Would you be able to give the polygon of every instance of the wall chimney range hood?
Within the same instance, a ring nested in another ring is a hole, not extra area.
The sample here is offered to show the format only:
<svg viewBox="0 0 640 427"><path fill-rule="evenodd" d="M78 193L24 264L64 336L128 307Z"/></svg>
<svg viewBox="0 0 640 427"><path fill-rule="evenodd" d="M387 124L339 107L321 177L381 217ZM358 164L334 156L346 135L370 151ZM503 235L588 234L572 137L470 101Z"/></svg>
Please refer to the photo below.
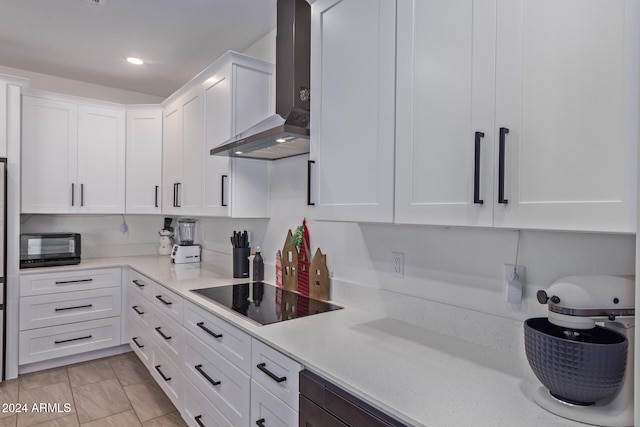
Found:
<svg viewBox="0 0 640 427"><path fill-rule="evenodd" d="M276 69L276 114L244 131L218 146L210 150L210 155L271 160L309 153L310 83L310 7L306 0L277 0Z"/></svg>

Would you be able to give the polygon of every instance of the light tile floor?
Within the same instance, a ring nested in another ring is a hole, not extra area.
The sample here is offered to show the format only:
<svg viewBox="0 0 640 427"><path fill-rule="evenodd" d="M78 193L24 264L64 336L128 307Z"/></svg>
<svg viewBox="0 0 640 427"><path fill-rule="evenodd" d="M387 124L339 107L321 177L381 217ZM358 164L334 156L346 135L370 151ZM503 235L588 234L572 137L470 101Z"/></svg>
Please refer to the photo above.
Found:
<svg viewBox="0 0 640 427"><path fill-rule="evenodd" d="M130 352L123 354L73 365L21 375L16 379L0 383L0 427L25 427L29 426L50 427L179 427L186 426L176 409L134 353ZM11 406L13 402L21 407ZM26 407L26 411L19 411Z"/></svg>

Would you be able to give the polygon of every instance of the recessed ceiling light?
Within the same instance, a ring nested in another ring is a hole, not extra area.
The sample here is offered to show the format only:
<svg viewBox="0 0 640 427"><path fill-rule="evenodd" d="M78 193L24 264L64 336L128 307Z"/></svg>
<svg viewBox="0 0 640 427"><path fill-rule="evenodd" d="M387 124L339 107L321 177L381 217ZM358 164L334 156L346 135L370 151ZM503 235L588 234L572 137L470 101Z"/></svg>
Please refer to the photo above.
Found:
<svg viewBox="0 0 640 427"><path fill-rule="evenodd" d="M142 59L134 57L129 57L125 59L130 63L136 65L140 65L144 64L144 61Z"/></svg>

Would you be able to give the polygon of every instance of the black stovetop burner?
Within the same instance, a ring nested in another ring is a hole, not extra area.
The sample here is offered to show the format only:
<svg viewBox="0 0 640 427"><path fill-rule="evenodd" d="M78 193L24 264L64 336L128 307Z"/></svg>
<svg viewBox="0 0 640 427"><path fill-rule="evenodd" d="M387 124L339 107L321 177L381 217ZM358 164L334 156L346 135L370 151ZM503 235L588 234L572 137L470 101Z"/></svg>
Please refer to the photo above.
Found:
<svg viewBox="0 0 640 427"><path fill-rule="evenodd" d="M295 292L285 290L276 286L261 282L253 282L240 284L190 290L224 307L232 310L250 319L259 324L264 325L326 312L341 309L342 307L323 301L316 300Z"/></svg>

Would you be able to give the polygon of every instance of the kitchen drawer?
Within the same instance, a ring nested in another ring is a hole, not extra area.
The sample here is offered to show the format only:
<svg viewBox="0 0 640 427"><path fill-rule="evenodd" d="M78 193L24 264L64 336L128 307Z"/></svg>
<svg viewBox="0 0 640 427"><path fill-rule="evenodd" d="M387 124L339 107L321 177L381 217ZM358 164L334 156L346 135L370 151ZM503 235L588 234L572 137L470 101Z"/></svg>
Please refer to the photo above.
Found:
<svg viewBox="0 0 640 427"><path fill-rule="evenodd" d="M261 342L253 338L252 347L252 370L251 374L252 378L273 394L292 408L297 412L298 408L299 372L302 368L300 364Z"/></svg>
<svg viewBox="0 0 640 427"><path fill-rule="evenodd" d="M109 269L87 270L78 270L52 273L32 274L24 274L20 276L20 296L26 296L85 290L110 287L121 287L121 268L107 268Z"/></svg>
<svg viewBox="0 0 640 427"><path fill-rule="evenodd" d="M157 347L162 349L172 360L175 363L180 366L182 362L182 355L184 343L184 339L185 332L181 325L165 314L159 311L156 307L152 307L150 327L150 333Z"/></svg>
<svg viewBox="0 0 640 427"><path fill-rule="evenodd" d="M185 375L218 409L234 426L248 425L248 420L250 413L250 377L221 355L194 336L187 332L184 356Z"/></svg>
<svg viewBox="0 0 640 427"><path fill-rule="evenodd" d="M128 303L129 317L131 319L135 319L147 326L150 327L151 317L151 309L152 305L150 301L146 299L143 295L137 292L133 291L129 293L129 305Z"/></svg>
<svg viewBox="0 0 640 427"><path fill-rule="evenodd" d="M131 319L130 326L130 341L129 339L130 346L144 364L150 371L152 368L152 360L154 344L150 332L148 325L146 325L135 319Z"/></svg>
<svg viewBox="0 0 640 427"><path fill-rule="evenodd" d="M45 295L37 295L20 298L20 330L24 330L85 321L109 317L120 316L121 312L121 288L104 288L85 291L68 292Z"/></svg>
<svg viewBox="0 0 640 427"><path fill-rule="evenodd" d="M298 427L298 413L268 391L257 382L252 379L251 390L251 425L258 425L259 422L266 426L273 427Z"/></svg>
<svg viewBox="0 0 640 427"><path fill-rule="evenodd" d="M185 377L184 398L184 410L182 414L183 418L190 427L199 427L203 426L210 427L236 427L220 413L220 411L208 401L206 397Z"/></svg>
<svg viewBox="0 0 640 427"><path fill-rule="evenodd" d="M151 300L154 306L158 308L162 312L170 316L179 323L182 323L183 299L178 295L164 287L156 283L153 283L152 290L153 294Z"/></svg>
<svg viewBox="0 0 640 427"><path fill-rule="evenodd" d="M35 362L115 346L120 344L120 317L109 318L36 329L19 332L19 365Z"/></svg>
<svg viewBox="0 0 640 427"><path fill-rule="evenodd" d="M153 349L152 365L151 374L178 410L180 412L182 412L182 395L184 384L184 377L179 367L156 345Z"/></svg>
<svg viewBox="0 0 640 427"><path fill-rule="evenodd" d="M150 300L153 298L153 286L157 285L154 281L132 269L129 269L128 279L128 283L131 289L133 289L143 295Z"/></svg>
<svg viewBox="0 0 640 427"><path fill-rule="evenodd" d="M183 326L206 343L245 372L249 374L251 365L251 336L219 318L213 314L194 304L188 301L184 301L184 317Z"/></svg>

